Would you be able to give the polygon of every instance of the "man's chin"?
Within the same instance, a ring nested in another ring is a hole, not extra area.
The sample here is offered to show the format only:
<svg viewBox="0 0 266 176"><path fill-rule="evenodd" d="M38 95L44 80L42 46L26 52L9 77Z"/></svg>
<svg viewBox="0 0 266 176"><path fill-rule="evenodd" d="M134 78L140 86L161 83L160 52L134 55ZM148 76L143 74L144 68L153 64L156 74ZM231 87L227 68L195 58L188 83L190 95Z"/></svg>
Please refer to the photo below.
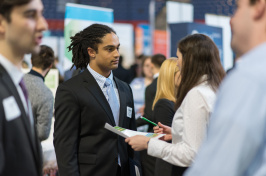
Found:
<svg viewBox="0 0 266 176"><path fill-rule="evenodd" d="M112 70L114 70L118 68L118 65L114 65L112 68Z"/></svg>
<svg viewBox="0 0 266 176"><path fill-rule="evenodd" d="M28 51L26 54L38 54L40 51L40 46L35 46L35 47Z"/></svg>

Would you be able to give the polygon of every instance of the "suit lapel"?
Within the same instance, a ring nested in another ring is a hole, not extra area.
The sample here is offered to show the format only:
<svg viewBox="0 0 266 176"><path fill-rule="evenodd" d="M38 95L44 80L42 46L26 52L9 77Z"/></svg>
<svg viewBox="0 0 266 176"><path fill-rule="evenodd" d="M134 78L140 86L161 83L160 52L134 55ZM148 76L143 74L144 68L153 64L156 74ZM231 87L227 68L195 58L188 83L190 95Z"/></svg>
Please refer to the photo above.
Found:
<svg viewBox="0 0 266 176"><path fill-rule="evenodd" d="M102 107L105 111L108 117L109 122L111 122L111 125L116 126L112 112L112 111L108 102L102 91L97 82L91 74L86 68L83 75L85 80L84 85Z"/></svg>
<svg viewBox="0 0 266 176"><path fill-rule="evenodd" d="M124 89L120 80L115 77L114 76L114 80L115 80L119 95L120 103L120 109L119 122L119 126L121 127L123 126L124 116L126 108L126 97Z"/></svg>
<svg viewBox="0 0 266 176"><path fill-rule="evenodd" d="M33 138L31 130L30 122L28 117L26 113L22 102L18 93L17 89L14 84L11 78L6 71L2 66L0 63L0 70L2 70L2 77L3 81L8 88L9 88L9 90L14 97L18 105L22 115L21 116L24 128L25 128L28 138L29 141L31 145L32 149L34 152L34 154L36 161L39 161L39 158L37 152L36 145L35 141L36 142Z"/></svg>

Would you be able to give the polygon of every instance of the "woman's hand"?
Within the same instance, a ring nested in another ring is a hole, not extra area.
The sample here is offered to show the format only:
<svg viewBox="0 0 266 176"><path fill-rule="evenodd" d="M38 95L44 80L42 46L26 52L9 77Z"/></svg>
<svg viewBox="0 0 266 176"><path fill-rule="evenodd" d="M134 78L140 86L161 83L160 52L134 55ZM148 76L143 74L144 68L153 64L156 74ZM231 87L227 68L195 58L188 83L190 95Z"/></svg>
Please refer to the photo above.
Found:
<svg viewBox="0 0 266 176"><path fill-rule="evenodd" d="M138 135L131 137L125 139L125 142L129 144L130 146L131 144L132 149L136 151L140 151L148 148L148 142L150 139L149 137Z"/></svg>
<svg viewBox="0 0 266 176"><path fill-rule="evenodd" d="M58 169L57 162L55 161L51 161L47 163L46 163L43 168L43 175L46 176L44 175L56 176Z"/></svg>
<svg viewBox="0 0 266 176"><path fill-rule="evenodd" d="M141 106L137 112L137 114L140 114L141 116L144 115L145 104L144 106L143 104L142 108Z"/></svg>
<svg viewBox="0 0 266 176"><path fill-rule="evenodd" d="M171 127L164 125L163 124L159 122L158 124L159 125L153 128L155 134L156 133L161 134L165 134L164 136L160 138L161 140L168 141L172 140Z"/></svg>
<svg viewBox="0 0 266 176"><path fill-rule="evenodd" d="M171 127L164 125L160 122L158 122L158 126L153 127L154 133L165 134L171 134Z"/></svg>

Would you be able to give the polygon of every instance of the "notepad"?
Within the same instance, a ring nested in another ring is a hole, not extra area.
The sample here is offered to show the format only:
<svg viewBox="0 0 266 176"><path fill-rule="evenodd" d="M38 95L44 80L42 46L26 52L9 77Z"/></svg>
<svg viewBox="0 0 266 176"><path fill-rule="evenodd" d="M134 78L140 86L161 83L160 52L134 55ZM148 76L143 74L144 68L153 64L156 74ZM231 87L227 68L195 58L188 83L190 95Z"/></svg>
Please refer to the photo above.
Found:
<svg viewBox="0 0 266 176"><path fill-rule="evenodd" d="M141 135L146 136L152 138L159 138L165 135L165 134L150 133L140 132L132 130L127 129L117 126L114 127L107 123L106 123L104 127L110 131L119 135L125 138L132 137L132 136Z"/></svg>

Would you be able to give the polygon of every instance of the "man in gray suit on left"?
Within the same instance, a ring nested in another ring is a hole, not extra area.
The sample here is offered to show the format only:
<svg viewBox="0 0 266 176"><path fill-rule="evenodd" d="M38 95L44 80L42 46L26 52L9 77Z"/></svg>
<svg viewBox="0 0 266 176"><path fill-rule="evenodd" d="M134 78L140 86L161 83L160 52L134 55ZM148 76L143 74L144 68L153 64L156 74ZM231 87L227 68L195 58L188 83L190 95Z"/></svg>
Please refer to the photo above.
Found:
<svg viewBox="0 0 266 176"><path fill-rule="evenodd" d="M50 132L51 126L51 122L53 115L53 104L54 100L53 95L50 89L44 84L44 79L50 70L53 64L55 59L53 50L49 46L41 45L39 54L32 54L31 60L32 64L32 68L28 74L25 74L24 78L25 84L29 94L29 99L31 103L32 107L33 115L35 122L36 127L39 140L42 141L48 138Z"/></svg>
<svg viewBox="0 0 266 176"><path fill-rule="evenodd" d="M42 32L47 29L47 24L42 14L43 6L41 0L0 0L0 175L11 176L23 175L38 176L42 175L41 170L41 157L39 144L33 122L30 104L28 100L27 91L23 79L22 80L23 74L21 70L23 57L27 53L38 53L40 49L40 43L42 39Z"/></svg>

